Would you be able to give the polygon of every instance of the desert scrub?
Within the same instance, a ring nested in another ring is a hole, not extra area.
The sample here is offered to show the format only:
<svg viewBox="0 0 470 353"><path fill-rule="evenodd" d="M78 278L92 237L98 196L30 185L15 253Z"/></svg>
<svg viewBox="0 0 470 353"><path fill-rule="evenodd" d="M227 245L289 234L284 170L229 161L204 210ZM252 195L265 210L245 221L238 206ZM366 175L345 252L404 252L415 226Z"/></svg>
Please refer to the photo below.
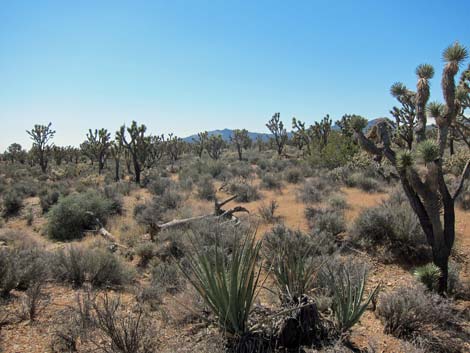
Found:
<svg viewBox="0 0 470 353"><path fill-rule="evenodd" d="M51 260L51 268L54 279L59 282L69 283L76 287L80 287L87 281L95 287L112 286L119 286L130 282L133 275L132 271L124 265L117 256L105 250L99 249L89 249L78 246L71 246L67 248L59 250L54 253Z"/></svg>
<svg viewBox="0 0 470 353"><path fill-rule="evenodd" d="M263 204L258 208L258 211L263 221L267 223L273 223L277 222L281 218L280 216L275 214L279 206L276 200L271 200L267 205Z"/></svg>
<svg viewBox="0 0 470 353"><path fill-rule="evenodd" d="M39 194L40 202L41 207L43 214L47 213L53 205L55 205L58 201L60 196L60 192L57 190L51 190L46 188L41 190Z"/></svg>
<svg viewBox="0 0 470 353"><path fill-rule="evenodd" d="M66 241L76 239L83 237L85 231L94 229L97 225L97 219L102 224L106 224L107 219L113 212L113 203L109 200L102 197L98 191L90 190L81 194L72 194L59 200L59 202L51 208L48 214L48 218L47 233L51 239L62 241Z"/></svg>
<svg viewBox="0 0 470 353"><path fill-rule="evenodd" d="M262 187L269 190L281 190L282 186L282 182L276 175L271 173L267 173L261 177L261 187Z"/></svg>
<svg viewBox="0 0 470 353"><path fill-rule="evenodd" d="M315 234L323 233L324 232L331 235L335 237L342 233L346 231L346 225L344 217L344 213L340 210L320 208L310 207L306 207L305 214L307 219L310 227Z"/></svg>
<svg viewBox="0 0 470 353"><path fill-rule="evenodd" d="M238 196L236 201L243 202L249 202L254 201L259 199L260 197L259 193L255 186L252 185L245 182L233 182L229 184L227 188L230 193Z"/></svg>
<svg viewBox="0 0 470 353"><path fill-rule="evenodd" d="M348 209L349 206L346 199L343 195L339 194L333 194L328 198L327 202L329 206L330 207L335 210L343 210Z"/></svg>
<svg viewBox="0 0 470 353"><path fill-rule="evenodd" d="M284 174L284 179L289 183L293 184L297 184L302 181L304 177L302 172L303 171L296 167L290 167Z"/></svg>
<svg viewBox="0 0 470 353"><path fill-rule="evenodd" d="M358 216L353 225L352 230L352 242L357 245L369 249L379 249L379 247L384 249L387 260L401 260L413 263L422 261L430 258L430 251L424 234L416 216L407 202L402 192L395 192L388 200L384 201L378 206L366 209Z"/></svg>
<svg viewBox="0 0 470 353"><path fill-rule="evenodd" d="M320 177L314 177L306 180L304 184L299 191L299 199L306 204L311 203L316 203L322 201L324 197L331 193L333 186L328 183L328 181Z"/></svg>
<svg viewBox="0 0 470 353"><path fill-rule="evenodd" d="M155 261L151 269L151 284L155 287L159 287L165 291L169 293L175 293L180 291L184 288L185 282L184 277L182 277L181 272L178 268L178 265L173 261L164 262L162 261Z"/></svg>
<svg viewBox="0 0 470 353"><path fill-rule="evenodd" d="M3 217L7 218L15 215L19 213L20 210L23 206L23 199L21 195L17 191L13 190L6 192L3 196L3 212L2 210Z"/></svg>
<svg viewBox="0 0 470 353"><path fill-rule="evenodd" d="M381 183L375 179L367 176L362 173L354 173L350 175L345 179L345 184L349 187L355 187L367 192L373 193L374 192L382 192L383 188Z"/></svg>
<svg viewBox="0 0 470 353"><path fill-rule="evenodd" d="M409 341L418 341L423 344L427 351L434 352L458 352L462 351L461 342L458 338L461 328L459 322L461 319L458 313L453 307L452 302L436 294L428 292L420 285L400 287L391 292L381 294L378 300L377 313L384 326L384 332ZM443 341L438 337L446 337Z"/></svg>
<svg viewBox="0 0 470 353"><path fill-rule="evenodd" d="M211 176L209 175L205 175L207 176L202 177L198 183L197 184L197 195L199 199L206 200L214 200L215 198L216 190Z"/></svg>

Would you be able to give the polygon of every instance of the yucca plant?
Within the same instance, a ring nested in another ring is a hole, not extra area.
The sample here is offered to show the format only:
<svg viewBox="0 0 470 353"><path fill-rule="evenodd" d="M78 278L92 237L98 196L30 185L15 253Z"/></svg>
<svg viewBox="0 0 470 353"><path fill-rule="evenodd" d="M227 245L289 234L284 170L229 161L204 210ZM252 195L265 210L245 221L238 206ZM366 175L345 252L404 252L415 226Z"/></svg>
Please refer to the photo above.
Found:
<svg viewBox="0 0 470 353"><path fill-rule="evenodd" d="M418 280L425 285L428 290L434 290L437 286L438 281L441 275L441 271L437 266L432 263L430 263L423 266L416 268L413 273Z"/></svg>
<svg viewBox="0 0 470 353"><path fill-rule="evenodd" d="M272 270L275 280L280 292L281 301L285 304L292 303L298 303L303 295L307 295L313 287L316 275L320 266L310 255L310 251L305 249L304 254L300 256L298 252L291 251L287 248L284 248L280 253L275 261L274 261Z"/></svg>
<svg viewBox="0 0 470 353"><path fill-rule="evenodd" d="M193 246L193 254L188 254L188 266L179 266L184 275L199 293L205 302L216 317L218 326L225 332L236 337L240 337L249 332L247 325L252 306L259 292L258 284L260 277L261 266L257 268L256 263L260 253L261 242L256 241L254 235L248 235L243 239L236 237L230 255L226 256L220 242L217 238L214 251L209 252L202 250L195 244L195 240L191 238Z"/></svg>
<svg viewBox="0 0 470 353"><path fill-rule="evenodd" d="M338 327L341 333L345 333L357 323L367 308L372 299L377 293L379 289L379 284L374 288L366 299L364 299L364 293L367 275L367 271L364 265L359 276L353 275L350 270L342 264L337 270L333 270L329 267L326 268L330 279L329 284L333 297L332 309L336 319Z"/></svg>

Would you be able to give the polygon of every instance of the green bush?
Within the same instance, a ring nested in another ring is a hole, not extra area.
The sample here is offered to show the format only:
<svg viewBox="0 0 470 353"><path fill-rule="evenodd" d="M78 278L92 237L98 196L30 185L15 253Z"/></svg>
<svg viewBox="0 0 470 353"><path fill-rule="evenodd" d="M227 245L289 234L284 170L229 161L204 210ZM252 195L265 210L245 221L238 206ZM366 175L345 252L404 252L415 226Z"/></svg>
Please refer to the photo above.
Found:
<svg viewBox="0 0 470 353"><path fill-rule="evenodd" d="M378 206L366 209L358 216L353 225L352 230L352 242L362 247L376 250L383 249L387 258L393 260L401 260L412 263L427 260L431 257L430 248L417 218L405 198L401 193L393 195L387 200Z"/></svg>
<svg viewBox="0 0 470 353"><path fill-rule="evenodd" d="M228 191L232 194L238 195L237 200L237 201L242 202L249 202L257 200L261 197L260 196L257 189L253 185L243 182L233 182L235 183L230 183L228 186Z"/></svg>
<svg viewBox="0 0 470 353"><path fill-rule="evenodd" d="M211 176L207 176L203 177L197 184L197 195L200 199L205 200L214 200L215 198L216 190L213 182Z"/></svg>
<svg viewBox="0 0 470 353"><path fill-rule="evenodd" d="M69 283L76 287L80 287L87 281L95 287L101 287L109 285L123 285L130 281L132 274L118 258L110 252L100 249L88 249L76 246L71 246L64 250L59 250L53 254L51 261L51 267L53 275L56 281Z"/></svg>
<svg viewBox="0 0 470 353"><path fill-rule="evenodd" d="M92 229L97 226L97 219L104 225L107 219L113 212L113 206L112 202L102 197L98 192L91 190L82 194L73 194L63 198L55 205L50 210L48 216L48 221L47 232L50 238L57 240L64 241L76 239L83 237L84 232Z"/></svg>
<svg viewBox="0 0 470 353"><path fill-rule="evenodd" d="M13 190L6 192L3 196L3 215L4 217L8 217L16 215L20 210L23 206L23 199L19 193Z"/></svg>
<svg viewBox="0 0 470 353"><path fill-rule="evenodd" d="M43 213L47 213L53 205L54 205L58 202L60 195L60 191L56 190L43 189L39 194L41 208Z"/></svg>
<svg viewBox="0 0 470 353"><path fill-rule="evenodd" d="M293 184L297 184L301 181L303 180L303 176L302 172L299 168L293 167L291 168L290 168L285 172L284 177L287 182Z"/></svg>
<svg viewBox="0 0 470 353"><path fill-rule="evenodd" d="M282 183L275 174L269 173L266 174L261 177L261 186L266 189L271 190L280 190L282 187Z"/></svg>
<svg viewBox="0 0 470 353"><path fill-rule="evenodd" d="M346 223L344 217L344 213L340 210L325 209L321 208L307 207L305 211L306 217L308 221L310 226L315 233L322 233L324 232L336 236L346 231Z"/></svg>

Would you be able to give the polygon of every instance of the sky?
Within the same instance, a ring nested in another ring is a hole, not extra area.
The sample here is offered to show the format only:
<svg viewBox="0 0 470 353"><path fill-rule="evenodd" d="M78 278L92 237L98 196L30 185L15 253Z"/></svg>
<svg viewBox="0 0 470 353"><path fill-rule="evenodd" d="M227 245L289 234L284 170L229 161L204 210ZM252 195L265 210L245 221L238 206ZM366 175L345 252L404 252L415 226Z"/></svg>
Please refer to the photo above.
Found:
<svg viewBox="0 0 470 353"><path fill-rule="evenodd" d="M241 1L222 0L202 1L138 1L101 0L83 1L0 0L0 152L15 141L29 149L31 144L25 131L35 124L51 124L57 132L54 141L58 145L78 145L83 141L89 128L106 128L112 132L133 120L144 123L152 134L173 133L183 137L200 131L227 128L245 128L251 131L267 132L265 124L275 112L280 112L282 120L290 128L293 116L310 124L328 114L336 120L346 113L360 114L370 119L389 115L389 110L395 103L388 90L394 82L401 81L413 89L416 83L414 68L421 63L429 63L435 66L436 76L432 82L432 100L442 100L439 81L443 65L442 50L456 40L470 47L469 0L388 1L314 1Z"/></svg>

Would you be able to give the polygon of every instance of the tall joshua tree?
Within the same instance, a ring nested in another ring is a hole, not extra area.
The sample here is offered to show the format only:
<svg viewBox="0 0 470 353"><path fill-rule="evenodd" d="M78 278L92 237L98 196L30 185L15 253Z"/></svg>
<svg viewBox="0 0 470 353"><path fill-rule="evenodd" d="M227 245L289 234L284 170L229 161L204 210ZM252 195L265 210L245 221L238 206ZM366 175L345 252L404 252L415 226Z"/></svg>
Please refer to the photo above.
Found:
<svg viewBox="0 0 470 353"><path fill-rule="evenodd" d="M35 125L33 129L26 131L29 136L33 142L33 150L39 162L39 164L43 173L46 173L49 160L50 149L51 147L50 143L54 136L56 131L51 129L51 122L47 125Z"/></svg>
<svg viewBox="0 0 470 353"><path fill-rule="evenodd" d="M131 126L126 129L124 124L117 133L117 137L122 141L124 147L129 153L132 159L134 170L135 183L140 184L140 178L143 167L144 168L148 155L151 140L150 137L145 135L146 131L146 126L142 124L143 125L138 126L136 121L132 121ZM130 137L126 137L127 134Z"/></svg>
<svg viewBox="0 0 470 353"><path fill-rule="evenodd" d="M219 159L222 153L223 149L225 145L225 142L220 134L218 135L212 135L208 138L207 142L207 146L206 146L208 154L212 159L217 160Z"/></svg>
<svg viewBox="0 0 470 353"><path fill-rule="evenodd" d="M450 126L455 120L458 113L456 95L455 77L461 64L469 56L466 48L456 43L445 49L443 55L445 66L442 75L441 83L445 104L441 104L433 102L426 105L429 93L423 91L422 100L417 99L420 105L425 104L428 115L435 119L438 131L437 139L425 139L419 143L415 152L407 150L397 151L392 147L390 135L390 127L384 120L377 123L378 141L374 142L363 134L362 129L355 128L355 134L363 148L380 158L386 157L396 169L403 188L413 210L417 216L429 244L432 248L433 260L434 264L439 267L441 273L438 285L439 293L447 292L448 274L448 263L455 237L455 216L454 203L462 189L464 181L470 173L470 159L466 165L458 180L456 188L450 190L444 179L443 164L445 150ZM425 68L426 74L418 74L418 88L429 89L429 84L419 81L432 77L430 68ZM421 174L415 166L415 157L419 157L425 162L425 168ZM419 128L425 129L418 134L425 137L426 123Z"/></svg>
<svg viewBox="0 0 470 353"><path fill-rule="evenodd" d="M241 129L235 129L230 137L231 142L233 143L237 151L239 160L241 161L242 159L242 153L243 149L247 149L251 146L252 142L248 134L248 130L244 129L240 130Z"/></svg>
<svg viewBox="0 0 470 353"><path fill-rule="evenodd" d="M93 131L90 129L86 136L87 138L89 152L98 163L98 172L100 175L104 167L105 163L109 153L110 145L111 147L110 133L106 129L102 128L103 129L96 129Z"/></svg>
<svg viewBox="0 0 470 353"><path fill-rule="evenodd" d="M124 148L123 145L122 140L116 132L116 136L115 140L111 142L110 151L115 163L115 176L114 178L116 182L120 180L120 163Z"/></svg>
<svg viewBox="0 0 470 353"><path fill-rule="evenodd" d="M193 138L192 140L193 140L195 150L199 158L201 158L204 150L206 147L206 146L208 139L208 133L209 132L205 131L197 134L197 138Z"/></svg>
<svg viewBox="0 0 470 353"><path fill-rule="evenodd" d="M391 115L395 118L396 128L396 137L395 142L400 145L403 141L409 150L412 150L415 134L415 129L417 128L416 115L416 93L410 90L401 82L397 82L392 85L390 91L391 95L396 98L401 105L401 107L394 106L390 111ZM423 120L424 124L419 126L426 126L426 119L425 115ZM420 134L424 133L421 129L419 133Z"/></svg>
<svg viewBox="0 0 470 353"><path fill-rule="evenodd" d="M266 126L270 131L273 136L277 151L278 155L281 156L285 146L288 140L288 135L283 123L280 119L280 112L276 112L268 122Z"/></svg>

